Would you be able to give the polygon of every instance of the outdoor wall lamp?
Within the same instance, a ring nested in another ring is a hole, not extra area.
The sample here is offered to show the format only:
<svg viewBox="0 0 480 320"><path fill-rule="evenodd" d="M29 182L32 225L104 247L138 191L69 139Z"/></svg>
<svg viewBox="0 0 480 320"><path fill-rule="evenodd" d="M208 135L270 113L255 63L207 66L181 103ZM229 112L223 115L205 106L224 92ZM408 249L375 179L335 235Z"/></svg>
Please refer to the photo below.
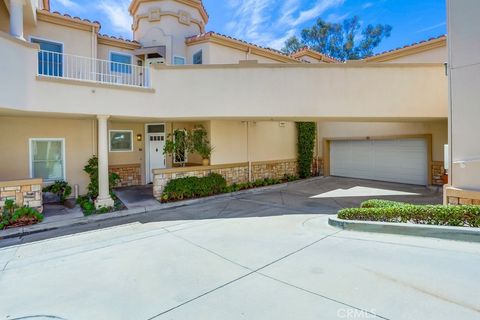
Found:
<svg viewBox="0 0 480 320"><path fill-rule="evenodd" d="M141 142L139 141L142 141L142 134L138 134L136 135L137 141Z"/></svg>

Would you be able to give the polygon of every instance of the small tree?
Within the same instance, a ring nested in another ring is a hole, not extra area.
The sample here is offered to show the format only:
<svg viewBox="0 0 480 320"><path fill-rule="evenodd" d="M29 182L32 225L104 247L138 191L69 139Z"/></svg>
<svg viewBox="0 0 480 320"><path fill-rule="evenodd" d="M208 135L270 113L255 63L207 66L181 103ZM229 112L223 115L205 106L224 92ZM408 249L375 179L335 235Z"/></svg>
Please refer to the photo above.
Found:
<svg viewBox="0 0 480 320"><path fill-rule="evenodd" d="M163 154L168 154L177 159L176 162L184 162L185 155L188 153L198 153L204 159L208 159L214 149L207 138L208 134L206 130L203 126L199 125L190 131L183 129L176 129L173 134L169 134L163 150Z"/></svg>
<svg viewBox="0 0 480 320"><path fill-rule="evenodd" d="M312 27L303 29L301 33L301 40L296 35L286 40L283 50L281 51L290 54L304 47L309 47L317 51L330 56L341 61L362 59L367 57L373 55L373 51L381 42L385 38L390 36L392 28L390 25L380 25L382 24L373 25L369 24L365 28L361 29L361 22L359 16L355 16L351 18L344 20L343 23L331 23L319 18Z"/></svg>

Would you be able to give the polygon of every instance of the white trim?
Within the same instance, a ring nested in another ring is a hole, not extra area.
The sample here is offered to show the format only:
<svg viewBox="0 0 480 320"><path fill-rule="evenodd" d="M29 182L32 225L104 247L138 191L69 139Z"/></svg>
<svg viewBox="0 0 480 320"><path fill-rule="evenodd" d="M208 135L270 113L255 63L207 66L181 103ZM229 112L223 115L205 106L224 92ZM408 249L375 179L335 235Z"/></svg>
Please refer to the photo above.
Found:
<svg viewBox="0 0 480 320"><path fill-rule="evenodd" d="M166 134L166 123L147 123L146 122L145 127L144 142L145 140L144 148L145 170L145 183L147 184L151 183L150 178L151 173L150 172L150 141L151 140L147 139L149 133L148 132L148 126L153 125L164 125L165 132L160 133L164 135L164 139L165 141L167 137ZM164 154L165 168L167 167L166 161L166 157Z"/></svg>
<svg viewBox="0 0 480 320"><path fill-rule="evenodd" d="M62 78L65 74L65 62L63 57L65 45L64 46L64 42L53 40L52 40L45 38L30 35L28 36L28 40L31 44L32 43L32 39L48 42L61 45L61 47L62 53L61 51L62 59ZM37 68L36 72L38 72L39 65L38 56L37 58ZM40 50L42 50L41 47Z"/></svg>
<svg viewBox="0 0 480 320"><path fill-rule="evenodd" d="M186 58L184 56L174 55L172 58L172 64L175 65L185 65L186 63ZM175 64L175 58L178 58L183 59L183 64Z"/></svg>
<svg viewBox="0 0 480 320"><path fill-rule="evenodd" d="M134 148L133 144L134 144L133 130L126 130L116 129L114 130L108 130L108 146L109 152L116 152L114 153L123 152L133 152ZM129 150L128 149L116 150L112 150L111 145L111 135L112 131L113 133L118 132L130 132L131 142L131 146Z"/></svg>
<svg viewBox="0 0 480 320"><path fill-rule="evenodd" d="M35 141L60 141L62 144L62 156L63 176L63 180L67 182L66 167L66 147L65 138L29 138L29 172L30 178L35 178L33 175L33 160L32 147L32 143ZM44 182L52 182L55 180L52 180L44 179Z"/></svg>

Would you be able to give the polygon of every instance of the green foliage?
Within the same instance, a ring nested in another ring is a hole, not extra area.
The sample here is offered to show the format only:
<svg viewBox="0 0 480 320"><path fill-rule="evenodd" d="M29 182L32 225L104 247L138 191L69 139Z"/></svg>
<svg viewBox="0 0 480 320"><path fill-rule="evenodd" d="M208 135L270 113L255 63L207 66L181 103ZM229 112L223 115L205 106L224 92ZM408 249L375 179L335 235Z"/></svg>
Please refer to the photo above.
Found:
<svg viewBox="0 0 480 320"><path fill-rule="evenodd" d="M162 196L162 202L183 200L193 198L210 196L224 192L227 186L226 180L219 174L213 173L205 177L200 178L196 177L188 177L170 180L165 187Z"/></svg>
<svg viewBox="0 0 480 320"><path fill-rule="evenodd" d="M4 213L0 221L0 230L1 230L11 225L16 226L27 225L43 221L44 216L34 209L26 206L18 207L13 201L11 202L7 200L4 207ZM27 217L26 221L19 221ZM9 202L7 206L7 201Z"/></svg>
<svg viewBox="0 0 480 320"><path fill-rule="evenodd" d="M376 204L372 202L377 207L369 207L342 209L338 213L339 219L352 220L373 221L390 222L405 223L409 222L419 224L439 225L448 226L457 226L480 227L480 206L455 206L433 205L418 205L404 204L393 201L389 207L387 202L377 202Z"/></svg>
<svg viewBox="0 0 480 320"><path fill-rule="evenodd" d="M56 194L59 198L61 203L64 203L66 199L67 198L71 195L72 189L68 182L60 180L56 180L55 183L44 188L43 187L43 192L50 192Z"/></svg>
<svg viewBox="0 0 480 320"><path fill-rule="evenodd" d="M93 199L97 199L99 191L98 190L99 186L98 177L98 157L94 156L88 160L87 164L84 168L84 172L88 174L90 178L90 182L87 188L88 192L88 196ZM115 173L109 173L109 190L111 195L113 187L117 185L120 180L120 176Z"/></svg>
<svg viewBox="0 0 480 320"><path fill-rule="evenodd" d="M173 134L169 134L163 150L164 154L168 154L177 157L179 162L181 162L183 153L197 153L202 156L203 159L208 159L213 151L214 149L207 138L208 134L206 130L203 126L199 125L192 130L188 131L182 129L178 129L173 132Z"/></svg>
<svg viewBox="0 0 480 320"><path fill-rule="evenodd" d="M357 15L349 19L345 19L342 23L330 23L319 18L312 27L303 29L301 33L301 40L296 36L288 38L282 51L288 54L290 54L304 47L308 47L342 61L351 60L362 59L373 55L373 50L378 47L382 40L390 36L392 28L390 25L380 25L382 24L373 25L369 24L361 30L362 23Z"/></svg>
<svg viewBox="0 0 480 320"><path fill-rule="evenodd" d="M298 163L299 168L298 169L300 178L306 178L311 176L311 171L313 159L315 140L316 132L316 127L315 123L311 122L297 122L297 134L298 136L297 141Z"/></svg>
<svg viewBox="0 0 480 320"><path fill-rule="evenodd" d="M18 207L15 202L14 200L8 199L6 200L5 201L5 205L4 203L2 218L7 220L11 219L11 218L14 213L14 212Z"/></svg>
<svg viewBox="0 0 480 320"><path fill-rule="evenodd" d="M225 179L220 174L211 174L205 178L189 177L170 180L167 184L162 195L162 202L176 201L193 198L209 196L217 194L235 192L248 189L267 186L298 180L298 177L289 175L285 175L282 179L275 179L269 178L263 179L259 179L253 182L237 183L227 186Z"/></svg>
<svg viewBox="0 0 480 320"><path fill-rule="evenodd" d="M387 200L375 199L370 199L372 200L368 200L361 203L361 208L374 208L391 207L395 207L399 206L408 205L407 203Z"/></svg>

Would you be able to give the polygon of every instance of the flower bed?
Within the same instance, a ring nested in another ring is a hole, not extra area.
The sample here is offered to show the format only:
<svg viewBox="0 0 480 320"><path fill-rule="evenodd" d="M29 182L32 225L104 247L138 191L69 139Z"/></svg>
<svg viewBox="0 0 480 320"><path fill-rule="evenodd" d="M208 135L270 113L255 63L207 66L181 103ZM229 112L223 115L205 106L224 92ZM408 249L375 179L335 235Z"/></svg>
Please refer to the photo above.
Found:
<svg viewBox="0 0 480 320"><path fill-rule="evenodd" d="M472 227L480 227L480 206L472 206L474 205L462 206L428 205L415 205L399 202L383 200L369 200L361 204L361 208L353 208L343 209L338 212L338 218L346 220L376 221L383 222L408 223L449 226Z"/></svg>

